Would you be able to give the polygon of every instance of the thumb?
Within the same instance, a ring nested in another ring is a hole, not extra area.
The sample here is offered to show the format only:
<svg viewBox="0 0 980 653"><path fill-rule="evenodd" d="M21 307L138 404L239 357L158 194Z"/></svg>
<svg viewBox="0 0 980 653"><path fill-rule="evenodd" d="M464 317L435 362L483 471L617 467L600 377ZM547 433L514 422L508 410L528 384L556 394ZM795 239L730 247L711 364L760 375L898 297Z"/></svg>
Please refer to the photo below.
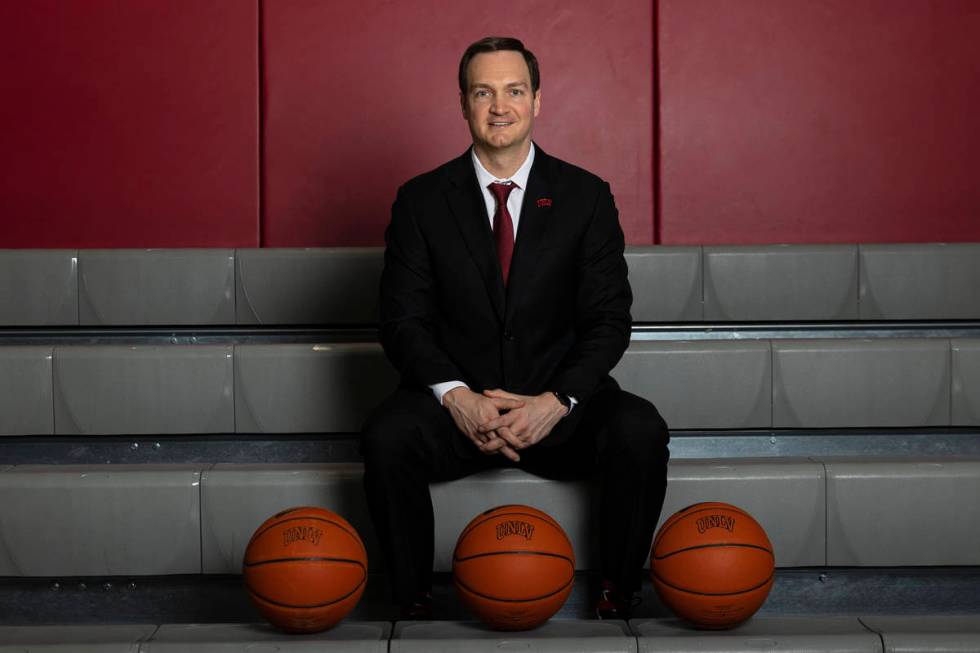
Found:
<svg viewBox="0 0 980 653"><path fill-rule="evenodd" d="M484 391L483 395L493 398L500 398L518 400L524 400L523 396L500 389L489 389Z"/></svg>
<svg viewBox="0 0 980 653"><path fill-rule="evenodd" d="M511 409L523 407L526 403L522 400L517 398L506 396L496 396L491 397L493 405L499 409L504 408Z"/></svg>

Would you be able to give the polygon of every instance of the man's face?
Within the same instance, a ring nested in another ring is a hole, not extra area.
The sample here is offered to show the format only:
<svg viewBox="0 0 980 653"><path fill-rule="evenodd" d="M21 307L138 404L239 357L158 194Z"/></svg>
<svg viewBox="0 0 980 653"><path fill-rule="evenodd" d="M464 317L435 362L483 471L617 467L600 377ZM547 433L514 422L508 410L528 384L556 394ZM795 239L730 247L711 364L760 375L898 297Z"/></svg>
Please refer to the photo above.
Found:
<svg viewBox="0 0 980 653"><path fill-rule="evenodd" d="M530 139L533 122L540 109L540 92L533 95L529 70L521 53L514 51L499 51L477 54L470 62L467 69L468 91L461 99L464 118L468 123L475 146L488 151L500 151L524 146Z"/></svg>

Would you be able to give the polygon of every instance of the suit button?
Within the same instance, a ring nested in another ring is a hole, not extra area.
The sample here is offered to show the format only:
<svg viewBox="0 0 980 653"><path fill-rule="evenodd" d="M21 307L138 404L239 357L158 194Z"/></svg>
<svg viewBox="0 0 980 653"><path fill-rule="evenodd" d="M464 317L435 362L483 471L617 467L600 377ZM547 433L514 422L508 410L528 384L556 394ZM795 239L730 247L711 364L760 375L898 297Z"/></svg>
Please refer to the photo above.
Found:
<svg viewBox="0 0 980 653"><path fill-rule="evenodd" d="M514 335L509 331L505 331L503 335L506 340L509 341L513 341L514 339Z"/></svg>

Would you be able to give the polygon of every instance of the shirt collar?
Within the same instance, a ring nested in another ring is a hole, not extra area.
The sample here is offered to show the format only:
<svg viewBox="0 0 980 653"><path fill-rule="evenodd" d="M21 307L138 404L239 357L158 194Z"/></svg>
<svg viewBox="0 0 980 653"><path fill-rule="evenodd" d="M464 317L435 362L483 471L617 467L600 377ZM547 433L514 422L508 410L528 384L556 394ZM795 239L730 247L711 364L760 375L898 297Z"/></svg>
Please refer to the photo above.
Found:
<svg viewBox="0 0 980 653"><path fill-rule="evenodd" d="M535 147L532 141L527 157L515 173L509 179L499 179L486 170L475 153L475 149L471 148L471 156L476 174L481 188L486 189L492 182L504 182L508 181L512 182L519 188L526 189L528 178L535 156Z"/></svg>

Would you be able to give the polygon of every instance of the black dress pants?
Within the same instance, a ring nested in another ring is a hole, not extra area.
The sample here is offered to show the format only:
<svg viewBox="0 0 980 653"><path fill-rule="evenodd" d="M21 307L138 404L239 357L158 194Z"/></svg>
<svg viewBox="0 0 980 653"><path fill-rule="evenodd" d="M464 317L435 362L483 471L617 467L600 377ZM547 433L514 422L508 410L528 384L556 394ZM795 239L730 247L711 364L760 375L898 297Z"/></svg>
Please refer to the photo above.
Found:
<svg viewBox="0 0 980 653"><path fill-rule="evenodd" d="M455 452L451 438L465 438L446 411L428 390L399 388L376 409L362 429L361 449L365 465L364 482L370 513L383 551L396 604L405 606L430 589L434 546L434 518L429 483L453 480L494 467L517 467L544 478L563 480L598 477L600 484L599 533L601 574L624 592L636 592L665 496L669 436L666 424L651 402L612 386L574 409L585 411L574 433L564 442L548 447L537 445L520 451L520 463L513 463L500 454L463 457Z"/></svg>

